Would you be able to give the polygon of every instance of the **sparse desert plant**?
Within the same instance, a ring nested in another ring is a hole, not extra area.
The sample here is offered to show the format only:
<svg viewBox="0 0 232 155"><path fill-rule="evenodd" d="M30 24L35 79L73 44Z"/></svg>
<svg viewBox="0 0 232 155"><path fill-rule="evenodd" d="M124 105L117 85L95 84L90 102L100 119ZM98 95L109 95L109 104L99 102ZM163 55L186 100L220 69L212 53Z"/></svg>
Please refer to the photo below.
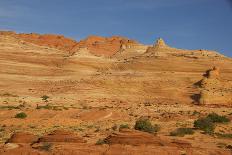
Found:
<svg viewBox="0 0 232 155"><path fill-rule="evenodd" d="M225 138L232 139L232 134L230 133L216 133L214 134L221 138Z"/></svg>
<svg viewBox="0 0 232 155"><path fill-rule="evenodd" d="M49 109L49 110L54 108L52 107L54 106L52 106L48 104L47 104L43 106L41 106L37 105L36 109Z"/></svg>
<svg viewBox="0 0 232 155"><path fill-rule="evenodd" d="M43 143L42 146L39 147L40 150L46 151L50 151L52 147L52 144L50 143Z"/></svg>
<svg viewBox="0 0 232 155"><path fill-rule="evenodd" d="M42 100L46 102L48 101L49 96L45 95L44 95L40 97L42 98Z"/></svg>
<svg viewBox="0 0 232 155"><path fill-rule="evenodd" d="M127 124L122 124L119 126L119 130L122 129L129 129L129 125Z"/></svg>
<svg viewBox="0 0 232 155"><path fill-rule="evenodd" d="M144 106L151 106L152 105L149 101L145 101L147 102L144 102Z"/></svg>
<svg viewBox="0 0 232 155"><path fill-rule="evenodd" d="M147 119L139 119L138 121L137 119L135 126L134 125L135 130L138 130L146 132L151 133L157 132L159 130L159 126L157 125L152 125L150 121Z"/></svg>
<svg viewBox="0 0 232 155"><path fill-rule="evenodd" d="M16 109L20 109L20 107L18 106L12 106L9 105L5 106L0 106L0 109L10 109L8 110Z"/></svg>
<svg viewBox="0 0 232 155"><path fill-rule="evenodd" d="M0 132L6 131L5 130L5 129L1 127L0 128Z"/></svg>
<svg viewBox="0 0 232 155"><path fill-rule="evenodd" d="M230 119L225 116L222 116L215 113L213 113L209 114L206 118L207 118L211 119L213 123L225 123L230 122Z"/></svg>
<svg viewBox="0 0 232 155"><path fill-rule="evenodd" d="M2 94L1 95L1 96L8 97L18 97L18 95L12 94L7 92Z"/></svg>
<svg viewBox="0 0 232 155"><path fill-rule="evenodd" d="M195 110L194 110L192 114L193 116L198 115L201 113L199 112Z"/></svg>
<svg viewBox="0 0 232 155"><path fill-rule="evenodd" d="M15 118L18 118L23 119L27 117L27 114L23 112L19 112L21 113L17 113L15 116Z"/></svg>
<svg viewBox="0 0 232 155"><path fill-rule="evenodd" d="M186 135L190 135L194 134L194 130L191 128L177 128L176 130L171 132L170 135L173 136L180 136L181 137Z"/></svg>
<svg viewBox="0 0 232 155"><path fill-rule="evenodd" d="M96 145L101 145L106 144L108 143L104 140L106 139L98 139L98 142L97 140Z"/></svg>
<svg viewBox="0 0 232 155"><path fill-rule="evenodd" d="M215 126L215 125L210 118L201 118L199 119L194 121L194 127L198 129L202 130L206 133L208 134L212 134L214 132Z"/></svg>

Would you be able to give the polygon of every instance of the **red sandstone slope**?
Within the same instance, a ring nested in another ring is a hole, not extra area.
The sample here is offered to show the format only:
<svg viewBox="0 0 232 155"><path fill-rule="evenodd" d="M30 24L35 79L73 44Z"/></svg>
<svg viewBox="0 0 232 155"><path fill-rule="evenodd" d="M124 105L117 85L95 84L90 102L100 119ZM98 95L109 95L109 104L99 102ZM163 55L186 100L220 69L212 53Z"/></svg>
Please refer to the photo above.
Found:
<svg viewBox="0 0 232 155"><path fill-rule="evenodd" d="M76 53L81 48L87 48L90 52L91 53L98 56L111 56L118 52L121 48L123 46L127 46L135 44L137 44L137 42L133 40L130 40L126 38L117 36L107 37L94 36L90 36L87 38L78 42L72 39L64 37L65 36L60 35L48 34L44 34L30 33L28 34L24 33L18 34L14 32L10 31L2 31L1 30L0 35L9 35L14 36L27 42L42 46L46 46L51 48L55 48L64 51L66 51L72 54Z"/></svg>
<svg viewBox="0 0 232 155"><path fill-rule="evenodd" d="M14 36L27 42L29 42L37 45L50 47L51 48L55 48L60 50L69 51L78 43L74 40L69 38L67 38L61 35L48 34L40 35L42 34L33 33L25 34L27 33L22 33L18 34L14 32L8 31L2 32L0 32L1 35L9 35Z"/></svg>
<svg viewBox="0 0 232 155"><path fill-rule="evenodd" d="M137 44L137 42L136 41L127 39L127 38L116 36L108 37L110 38L95 36L89 36L89 37L85 39L80 41L73 50L75 53L75 50L82 48L87 48L92 54L100 56L101 55L107 56L111 56L118 52L125 44L125 46L130 45Z"/></svg>

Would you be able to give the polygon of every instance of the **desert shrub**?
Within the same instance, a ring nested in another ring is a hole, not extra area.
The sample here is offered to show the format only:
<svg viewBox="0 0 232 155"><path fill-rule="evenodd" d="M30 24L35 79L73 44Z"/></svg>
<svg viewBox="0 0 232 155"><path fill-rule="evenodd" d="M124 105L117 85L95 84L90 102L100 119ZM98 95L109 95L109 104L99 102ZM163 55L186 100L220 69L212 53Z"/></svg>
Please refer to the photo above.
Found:
<svg viewBox="0 0 232 155"><path fill-rule="evenodd" d="M176 130L171 132L170 135L173 136L181 136L190 135L194 134L194 132L192 128L180 128L176 129Z"/></svg>
<svg viewBox="0 0 232 155"><path fill-rule="evenodd" d="M41 96L42 100L47 101L47 99L50 97L46 95L42 95L44 96Z"/></svg>
<svg viewBox="0 0 232 155"><path fill-rule="evenodd" d="M49 109L49 110L54 108L48 104L44 105L43 107L43 105L41 106L37 105L36 109Z"/></svg>
<svg viewBox="0 0 232 155"><path fill-rule="evenodd" d="M225 123L230 122L230 119L225 116L221 116L215 113L213 113L209 114L206 118L207 118L211 119L213 123Z"/></svg>
<svg viewBox="0 0 232 155"><path fill-rule="evenodd" d="M18 106L12 106L9 105L5 106L0 106L0 109L10 109L8 110L16 109L20 109L20 107Z"/></svg>
<svg viewBox="0 0 232 155"><path fill-rule="evenodd" d="M23 119L27 117L27 114L23 112L19 112L21 113L17 113L15 116L15 118L19 118Z"/></svg>
<svg viewBox="0 0 232 155"><path fill-rule="evenodd" d="M147 119L139 119L138 121L137 119L135 126L134 125L135 130L138 130L146 132L151 133L157 132L159 130L159 126L157 125L152 125L150 121Z"/></svg>
<svg viewBox="0 0 232 155"><path fill-rule="evenodd" d="M99 139L96 143L96 145L101 145L106 144L108 143L104 140L106 139Z"/></svg>
<svg viewBox="0 0 232 155"><path fill-rule="evenodd" d="M129 129L129 125L127 124L121 124L119 128L120 129L126 129L124 128Z"/></svg>
<svg viewBox="0 0 232 155"><path fill-rule="evenodd" d="M198 129L202 130L206 133L211 134L213 133L215 128L215 124L213 122L210 118L201 118L199 119L194 121L194 127Z"/></svg>
<svg viewBox="0 0 232 155"><path fill-rule="evenodd" d="M225 138L232 139L232 134L230 133L216 133L214 134L221 138Z"/></svg>
<svg viewBox="0 0 232 155"><path fill-rule="evenodd" d="M194 110L192 114L193 116L198 115L201 113L199 112L195 110Z"/></svg>
<svg viewBox="0 0 232 155"><path fill-rule="evenodd" d="M11 97L18 97L18 95L12 94L7 92L3 94L1 94L2 96Z"/></svg>
<svg viewBox="0 0 232 155"><path fill-rule="evenodd" d="M39 147L40 150L49 151L50 151L51 147L52 149L52 144L50 143L43 143L42 146Z"/></svg>

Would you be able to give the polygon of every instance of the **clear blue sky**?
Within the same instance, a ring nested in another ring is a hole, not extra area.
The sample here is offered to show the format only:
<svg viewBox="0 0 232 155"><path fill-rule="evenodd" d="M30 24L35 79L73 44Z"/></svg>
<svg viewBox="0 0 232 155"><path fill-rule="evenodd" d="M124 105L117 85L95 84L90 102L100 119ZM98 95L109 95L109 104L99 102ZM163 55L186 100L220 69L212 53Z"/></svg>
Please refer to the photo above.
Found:
<svg viewBox="0 0 232 155"><path fill-rule="evenodd" d="M79 40L91 35L109 36L116 35L125 36L139 41L146 44L152 44L159 37L164 38L169 45L180 48L193 49L207 49L220 51L226 55L232 56L232 0L0 0L0 30L13 30L19 32L25 32L50 33L61 34Z"/></svg>

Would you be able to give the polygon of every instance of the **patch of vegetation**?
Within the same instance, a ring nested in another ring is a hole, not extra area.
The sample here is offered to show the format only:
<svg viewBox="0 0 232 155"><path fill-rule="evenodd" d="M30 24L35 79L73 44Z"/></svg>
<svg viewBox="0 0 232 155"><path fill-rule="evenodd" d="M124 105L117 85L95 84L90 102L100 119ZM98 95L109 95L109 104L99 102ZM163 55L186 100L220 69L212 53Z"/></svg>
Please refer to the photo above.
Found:
<svg viewBox="0 0 232 155"><path fill-rule="evenodd" d="M194 134L194 130L191 128L177 128L177 129L169 134L172 136L178 136L182 137L186 135L190 135Z"/></svg>
<svg viewBox="0 0 232 155"><path fill-rule="evenodd" d="M0 128L0 132L6 131L5 130L5 129L1 127Z"/></svg>
<svg viewBox="0 0 232 155"><path fill-rule="evenodd" d="M39 105L35 108L38 109L50 109L48 110L53 109L53 106L50 106L49 104L47 104L43 106L39 106Z"/></svg>
<svg viewBox="0 0 232 155"><path fill-rule="evenodd" d="M207 118L211 119L213 123L226 123L230 122L230 119L225 116L221 116L215 113L213 113L209 114L206 118Z"/></svg>
<svg viewBox="0 0 232 155"><path fill-rule="evenodd" d="M107 141L104 139L99 139L96 143L96 145L100 145L107 144Z"/></svg>
<svg viewBox="0 0 232 155"><path fill-rule="evenodd" d="M152 105L149 101L145 101L147 102L144 102L144 106L151 106Z"/></svg>
<svg viewBox="0 0 232 155"><path fill-rule="evenodd" d="M221 138L225 138L232 139L232 134L230 133L215 133L215 135Z"/></svg>
<svg viewBox="0 0 232 155"><path fill-rule="evenodd" d="M1 95L1 96L8 97L18 97L18 95L12 94L7 92L2 94Z"/></svg>
<svg viewBox="0 0 232 155"><path fill-rule="evenodd" d="M214 130L216 126L215 123L226 123L230 122L230 119L225 116L221 116L215 113L210 113L212 114L208 114L205 118L201 118L195 121L194 122L194 127L196 127L198 129L205 131L205 133L211 134L214 133Z"/></svg>
<svg viewBox="0 0 232 155"><path fill-rule="evenodd" d="M23 112L21 112L17 114L16 113L15 118L18 118L23 119L27 117L27 114Z"/></svg>
<svg viewBox="0 0 232 155"><path fill-rule="evenodd" d="M70 126L69 128L74 131L82 131L80 132L84 131L84 129L78 126Z"/></svg>
<svg viewBox="0 0 232 155"><path fill-rule="evenodd" d="M210 118L201 118L199 119L194 121L194 127L198 129L202 130L206 133L208 134L212 134L214 132L215 126L215 125Z"/></svg>
<svg viewBox="0 0 232 155"><path fill-rule="evenodd" d="M119 130L122 129L129 129L129 125L127 124L122 124L119 126Z"/></svg>
<svg viewBox="0 0 232 155"><path fill-rule="evenodd" d="M157 125L152 125L151 122L147 119L140 119L138 120L137 120L135 125L134 128L136 130L145 131L143 132L153 133L158 131L159 130L159 126Z"/></svg>
<svg viewBox="0 0 232 155"><path fill-rule="evenodd" d="M42 106L37 105L36 109L42 109L55 110L68 110L68 108L63 106L55 106L48 104L44 105L40 105Z"/></svg>
<svg viewBox="0 0 232 155"><path fill-rule="evenodd" d="M198 115L201 113L199 112L195 110L194 110L192 114L193 116Z"/></svg>
<svg viewBox="0 0 232 155"><path fill-rule="evenodd" d="M217 143L217 147L221 148L225 148L227 144L223 143Z"/></svg>
<svg viewBox="0 0 232 155"><path fill-rule="evenodd" d="M50 151L52 147L52 144L50 143L43 143L42 146L39 147L40 150L46 151Z"/></svg>
<svg viewBox="0 0 232 155"><path fill-rule="evenodd" d="M42 100L46 102L48 101L49 97L50 96L44 95L40 97L42 98Z"/></svg>
<svg viewBox="0 0 232 155"><path fill-rule="evenodd" d="M15 109L20 109L20 107L18 106L12 106L9 105L5 106L0 106L0 109L6 109L10 110Z"/></svg>

